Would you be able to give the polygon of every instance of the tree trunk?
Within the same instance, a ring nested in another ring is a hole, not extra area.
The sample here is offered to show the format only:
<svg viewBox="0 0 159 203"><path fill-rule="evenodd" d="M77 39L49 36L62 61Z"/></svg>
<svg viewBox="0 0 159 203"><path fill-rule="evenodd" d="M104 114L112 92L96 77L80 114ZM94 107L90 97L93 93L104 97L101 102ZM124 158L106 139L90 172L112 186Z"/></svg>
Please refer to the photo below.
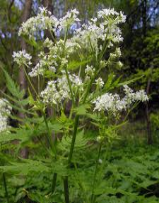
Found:
<svg viewBox="0 0 159 203"><path fill-rule="evenodd" d="M32 4L32 0L26 0L24 5L22 17L22 22L25 22L30 16ZM25 95L26 94L26 90L27 86L25 74L23 67L20 67L19 74L19 79L18 77L19 81L20 89L25 91ZM28 150L27 148L23 148L25 149L21 150L21 155L23 158L27 158L28 156ZM21 48L22 50L26 50L27 49L27 45L24 39L22 37L21 42ZM23 119L25 118L25 114L21 112L18 113L19 118Z"/></svg>

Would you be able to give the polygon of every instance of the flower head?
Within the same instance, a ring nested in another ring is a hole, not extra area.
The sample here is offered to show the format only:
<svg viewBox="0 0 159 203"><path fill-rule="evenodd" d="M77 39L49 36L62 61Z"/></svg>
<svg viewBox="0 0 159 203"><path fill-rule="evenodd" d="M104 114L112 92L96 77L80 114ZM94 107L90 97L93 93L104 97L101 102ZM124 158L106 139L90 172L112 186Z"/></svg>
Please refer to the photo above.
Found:
<svg viewBox="0 0 159 203"><path fill-rule="evenodd" d="M29 54L24 50L17 52L13 52L13 55L12 56L14 60L17 64L21 66L22 65L31 65L32 63L31 62L32 56Z"/></svg>
<svg viewBox="0 0 159 203"><path fill-rule="evenodd" d="M118 112L128 109L132 103L133 104L135 102L143 102L148 100L148 96L146 94L144 90L142 90L135 92L130 88L126 85L124 85L124 87L125 97L122 98L122 100L118 94L106 93L101 96L97 97L93 102L95 105L94 112L95 110L100 111L102 111L113 112L115 115L117 111Z"/></svg>

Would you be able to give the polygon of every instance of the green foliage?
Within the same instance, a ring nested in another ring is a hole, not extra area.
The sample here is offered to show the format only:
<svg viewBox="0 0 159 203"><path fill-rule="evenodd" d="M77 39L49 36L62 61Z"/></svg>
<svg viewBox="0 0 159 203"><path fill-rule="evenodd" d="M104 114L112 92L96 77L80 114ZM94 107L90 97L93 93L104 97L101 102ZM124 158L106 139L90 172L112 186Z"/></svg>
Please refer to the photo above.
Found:
<svg viewBox="0 0 159 203"><path fill-rule="evenodd" d="M129 146L121 148L119 145L114 145L110 149L106 144L101 153L101 162L98 167L98 173L96 179L94 194L96 198L95 202L98 203L106 202L137 203L158 203L158 196L159 178L158 169L159 165L157 160L159 159L158 147L136 147ZM59 176L56 190L53 196L48 192L50 187L49 182L52 174L49 166L45 165L48 161L44 160L39 161L27 160L21 160L21 163L12 163L8 166L0 167L0 170L6 171L8 182L8 188L11 195L9 200L16 202L23 201L27 198L38 203L48 202L52 201L60 203L64 201L58 191L62 191L62 186L60 182L60 178ZM75 153L74 165L75 169L72 168L69 174L71 182L71 202L81 203L85 201L89 202L89 198L91 195L91 191L94 171L94 167L92 164L96 155L97 147L90 145L90 148L79 153ZM0 196L2 200L2 194L4 190L3 185L1 185ZM15 174L28 174L24 180L24 176L22 177ZM15 180L8 174L14 174L16 175ZM59 175L62 169L57 165ZM15 200L13 195L17 190ZM67 147L67 142L63 144ZM78 164L78 170L76 167ZM33 171L35 175L32 175Z"/></svg>
<svg viewBox="0 0 159 203"><path fill-rule="evenodd" d="M75 203L117 203L154 203L158 202L159 176L158 170L159 166L158 161L159 156L157 147L148 148L132 146L124 147L115 144L114 140L118 139L118 135L117 130L120 125L118 118L114 119L109 115L104 114L100 117L98 112L96 113L92 111L92 105L89 100L82 98L83 104L79 99L77 94L69 116L64 113L67 102L62 103L62 110L58 111L55 107L52 117L48 117L50 108L41 102L38 96L35 100L35 96L29 88L28 92L30 97L24 99L25 94L13 80L6 70L14 67L10 59L13 51L7 52L12 40L17 43L13 30L9 30L9 38L6 34L4 41L7 49L4 51L5 47L0 46L0 52L1 58L5 63L5 68L4 72L8 94L3 93L10 102L14 112L26 113L24 119L19 119L15 113L10 117L14 121L20 121L18 128L11 128L6 132L0 134L1 155L0 164L0 173L1 177L0 188L0 202L6 202L6 193L5 182L2 177L5 173L9 197L9 201L19 203L26 202L49 203L53 202L60 203L64 203L64 192L62 182L65 176L69 176L70 203ZM82 12L83 20L87 21L88 16L93 16L95 10L103 4L111 7L115 7L120 10L124 10L128 15L128 22L125 27L126 38L125 43L125 53L122 58L126 63L127 66L123 68L124 75L119 75L116 69L108 71L105 85L102 91L97 91L94 96L99 96L104 92L109 92L126 84L130 84L137 81L145 87L149 78L155 84L157 84L159 74L158 65L158 54L159 42L158 29L152 30L143 38L141 44L141 34L140 27L142 23L142 12L138 16L134 10L143 11L139 0L123 1L105 1L101 0L87 1L77 1L71 0L66 2L66 7L71 7L75 3ZM89 64L94 65L94 55L87 56L84 52L79 54L80 57L74 56L68 63L67 69L71 72L76 72L79 68L81 73L84 73L82 68ZM13 14L10 22L7 20L8 27L12 27L17 29L20 10L14 6L12 8ZM28 40L24 40L37 52L43 51L42 41ZM151 114L152 125L155 133L158 131L158 115ZM25 148L29 149L29 155L28 159L19 158L19 152ZM50 71L45 72L46 79L60 77L59 73L55 74ZM6 14L3 11L0 15L2 23L1 31L4 31ZM54 192L52 191L53 183L53 176L57 173L57 184ZM0 1L1 8L8 8L8 2ZM101 143L103 144L100 156L98 156L98 149ZM124 77L131 76L123 82ZM131 36L136 28L135 36ZM156 90L151 95L158 94ZM86 93L90 90L88 85ZM13 78L16 74L13 70ZM94 92L94 85L91 91ZM126 136L131 136L131 132ZM123 140L126 144L128 140ZM71 161L67 161L69 156ZM97 138L103 138L98 141Z"/></svg>
<svg viewBox="0 0 159 203"><path fill-rule="evenodd" d="M19 88L17 84L15 84L15 83L7 72L8 71L6 71L3 69L5 76L6 80L6 84L9 91L12 95L13 96L15 96L17 100L18 99L22 99L24 96L24 90L20 90L20 86Z"/></svg>
<svg viewBox="0 0 159 203"><path fill-rule="evenodd" d="M151 125L151 129L155 139L156 139L157 142L159 135L159 112L154 112L156 113L151 113L150 118Z"/></svg>

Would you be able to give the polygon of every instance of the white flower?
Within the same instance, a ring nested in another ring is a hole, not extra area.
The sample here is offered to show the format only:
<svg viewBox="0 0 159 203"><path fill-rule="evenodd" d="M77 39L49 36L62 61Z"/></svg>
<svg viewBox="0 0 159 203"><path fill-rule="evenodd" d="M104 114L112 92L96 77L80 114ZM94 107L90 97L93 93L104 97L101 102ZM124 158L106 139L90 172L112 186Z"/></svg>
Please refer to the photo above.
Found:
<svg viewBox="0 0 159 203"><path fill-rule="evenodd" d="M101 165L103 163L102 159L99 159L98 161Z"/></svg>
<svg viewBox="0 0 159 203"><path fill-rule="evenodd" d="M138 90L140 91L136 92L135 97L136 102L137 101L141 101L144 102L149 100L149 99L145 91L143 90Z"/></svg>
<svg viewBox="0 0 159 203"><path fill-rule="evenodd" d="M39 63L38 62L34 68L32 68L31 72L30 72L27 74L31 77L35 77L39 75L43 75L45 70L40 62Z"/></svg>
<svg viewBox="0 0 159 203"><path fill-rule="evenodd" d="M59 94L56 88L56 85L54 81L49 81L47 85L47 86L44 91L41 92L41 96L43 100L44 103L48 104L52 103L50 104L58 104L56 103L61 102L60 99L61 99Z"/></svg>
<svg viewBox="0 0 159 203"><path fill-rule="evenodd" d="M41 15L45 16L46 15L51 15L51 12L49 11L44 7L40 7L39 10Z"/></svg>
<svg viewBox="0 0 159 203"><path fill-rule="evenodd" d="M119 13L117 12L113 9L104 9L98 12L98 18L103 18L107 20L108 20L108 18L112 16L116 16L115 20L114 20L116 24L118 24L122 22L125 22L126 18L126 16L121 12Z"/></svg>
<svg viewBox="0 0 159 203"><path fill-rule="evenodd" d="M114 8L112 9L104 9L98 12L98 18L104 18L111 15L118 15L118 12L115 11Z"/></svg>
<svg viewBox="0 0 159 203"><path fill-rule="evenodd" d="M97 87L102 88L104 84L104 83L101 77L99 77L99 78L95 80L95 82L97 86Z"/></svg>
<svg viewBox="0 0 159 203"><path fill-rule="evenodd" d="M75 22L79 22L80 21L78 17L77 19L77 17L79 13L76 9L71 9L73 10L68 11L64 17L59 19L59 30L64 30L68 28L71 28L69 27L75 23Z"/></svg>
<svg viewBox="0 0 159 203"><path fill-rule="evenodd" d="M124 91L126 95L124 99L128 102L126 103L130 103L131 105L131 103L136 101L140 101L144 102L149 100L147 95L145 91L144 90L140 90L135 93L134 93L132 89L126 85L124 85Z"/></svg>
<svg viewBox="0 0 159 203"><path fill-rule="evenodd" d="M118 58L121 56L121 51L119 47L117 49L116 47L115 53Z"/></svg>
<svg viewBox="0 0 159 203"><path fill-rule="evenodd" d="M64 71L62 71L62 76L57 79L56 81L49 81L46 87L41 93L41 97L43 102L47 104L53 104L60 105L63 101L68 100L71 98L70 90L68 82L68 80ZM71 86L73 93L77 92L78 91L83 91L83 85L82 81L80 77L74 74L70 75L72 74L68 73L69 74L69 78L71 85Z"/></svg>
<svg viewBox="0 0 159 203"><path fill-rule="evenodd" d="M39 12L40 11L37 16L29 18L26 22L22 23L22 25L20 29L19 30L19 36L22 35L28 35L30 39L34 37L40 33L39 31L43 31L47 29L54 32L55 31L57 26L59 23L56 17L52 16L50 16L51 14L51 12L47 11L46 8L42 7L44 8L39 8Z"/></svg>
<svg viewBox="0 0 159 203"><path fill-rule="evenodd" d="M56 68L54 66L50 66L49 69L50 70L55 73L56 72Z"/></svg>
<svg viewBox="0 0 159 203"><path fill-rule="evenodd" d="M8 123L8 118L11 113L12 108L11 107L9 103L6 99L0 99L0 132L2 132L8 129L9 128Z"/></svg>
<svg viewBox="0 0 159 203"><path fill-rule="evenodd" d="M46 47L50 49L53 47L53 42L48 38L46 38L43 44L45 48Z"/></svg>
<svg viewBox="0 0 159 203"><path fill-rule="evenodd" d="M31 65L32 63L31 62L32 56L29 54L24 50L17 52L13 52L13 55L12 56L14 60L17 64L21 66L22 65Z"/></svg>
<svg viewBox="0 0 159 203"><path fill-rule="evenodd" d="M68 64L68 60L66 58L62 58L61 61L61 63L62 67L63 67Z"/></svg>
<svg viewBox="0 0 159 203"><path fill-rule="evenodd" d="M94 69L92 65L91 66L87 65L85 71L86 75L89 76L93 76L95 71L95 67Z"/></svg>
<svg viewBox="0 0 159 203"><path fill-rule="evenodd" d="M119 60L116 64L117 68L120 69L123 67L123 63L120 61Z"/></svg>
<svg viewBox="0 0 159 203"><path fill-rule="evenodd" d="M101 96L97 97L92 103L96 104L95 105L94 112L95 110L100 111L109 111L113 113L114 114L119 111L119 112L125 110L130 107L131 104L135 102L139 102L139 101L143 102L148 100L148 96L146 94L144 90L136 91L138 92L133 92L133 90L126 85L124 85L124 87L125 97L122 99L119 98L121 97L117 94L106 93Z"/></svg>

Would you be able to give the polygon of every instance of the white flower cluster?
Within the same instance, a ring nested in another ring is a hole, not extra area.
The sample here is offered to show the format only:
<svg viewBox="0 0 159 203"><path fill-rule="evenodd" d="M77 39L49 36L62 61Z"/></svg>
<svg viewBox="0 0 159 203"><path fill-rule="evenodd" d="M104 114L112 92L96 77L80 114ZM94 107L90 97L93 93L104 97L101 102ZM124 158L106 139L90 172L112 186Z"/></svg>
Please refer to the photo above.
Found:
<svg viewBox="0 0 159 203"><path fill-rule="evenodd" d="M2 132L8 129L9 125L8 127L8 117L11 113L12 108L11 107L9 104L9 102L5 99L0 99L0 132Z"/></svg>
<svg viewBox="0 0 159 203"><path fill-rule="evenodd" d="M50 41L52 40L46 39L43 44L48 50L47 54L43 49L38 56L38 62L32 69L29 73L30 77L35 77L39 75L44 75L45 71L49 70L55 73L60 67L67 67L68 63L74 56L79 54L84 51L90 52L94 52L97 57L103 48L104 50L103 44L105 44L98 41L104 41L107 39L107 47L114 46L114 43L119 42L122 40L120 27L119 29L118 24L125 21L125 17L122 12L118 13L112 9L104 9L98 12L97 17L92 19L86 24L85 24L79 29L77 29L77 26L74 26L74 30L72 38L59 39L60 33L62 34L62 38L66 34L74 23L78 23L80 21L77 16L78 16L79 12L75 9L68 11L65 16L59 19L51 15L51 13L44 8L40 8L40 11L38 15L29 19L23 24L19 31L19 35L27 35L31 38L34 37L37 39L36 35L42 31L42 32L47 29L54 33L55 35L58 34L58 40L55 42ZM31 56L24 51L13 54L14 60L20 65L25 63L29 65L31 64ZM110 54L109 61L108 59L107 65L114 64L114 60L117 60L117 57L120 57L121 53L118 47L115 52ZM85 71L86 75L87 75L86 79L89 80L93 75L95 71L93 67L88 66ZM122 63L116 61L116 66L121 67Z"/></svg>
<svg viewBox="0 0 159 203"><path fill-rule="evenodd" d="M46 8L43 7L38 10L40 11L37 16L29 18L26 22L23 23L21 28L19 30L19 36L22 35L28 35L30 39L31 38L35 37L41 31L43 31L47 29L51 31L55 34L63 30L69 29L75 22L79 22L80 21L77 17L77 15L80 13L75 9L73 9L68 12L67 12L65 16L59 19L58 20L55 16L51 15L51 12L47 11Z"/></svg>
<svg viewBox="0 0 159 203"><path fill-rule="evenodd" d="M117 13L114 9L104 9L98 12L98 17L100 18L104 18L112 15L115 16L113 15L118 15L118 11Z"/></svg>
<svg viewBox="0 0 159 203"><path fill-rule="evenodd" d="M40 8L39 11L40 11L38 15L34 17L29 18L26 22L22 23L22 27L19 30L19 36L24 35L28 35L30 39L31 38L32 38L42 31L46 30L47 29L54 32L56 27L57 27L58 20L53 16L51 16L51 12L47 11L46 8Z"/></svg>
<svg viewBox="0 0 159 203"><path fill-rule="evenodd" d="M39 60L35 67L33 68L29 74L31 77L35 77L38 75L43 75L47 69L55 73L57 68L61 65L63 67L68 65L68 61L72 54L76 51L80 49L80 45L75 42L70 41L72 40L68 40L65 42L61 38L54 46L53 43L48 39L47 38L44 42L44 47L46 47L50 50L49 51L47 54L44 52L40 52L40 54L38 56ZM64 54L64 45L65 47L65 56L63 56Z"/></svg>
<svg viewBox="0 0 159 203"><path fill-rule="evenodd" d="M56 59L56 55L52 55L44 53L45 52L40 52L38 56L39 57L39 61L38 62L34 68L32 68L31 72L28 73L30 77L35 77L39 75L43 75L47 69L48 70L49 70L55 73L56 71L55 64L57 67Z"/></svg>
<svg viewBox="0 0 159 203"><path fill-rule="evenodd" d="M102 18L106 19L110 17L114 16L115 18L116 23L118 24L122 22L125 22L126 21L126 17L120 10L120 13L117 12L113 9L104 9L98 12L98 18Z"/></svg>
<svg viewBox="0 0 159 203"><path fill-rule="evenodd" d="M13 56L12 54L14 60L17 64L21 66L22 65L31 65L32 63L31 62L32 56L29 54L24 50L17 52L13 52Z"/></svg>
<svg viewBox="0 0 159 203"><path fill-rule="evenodd" d="M140 101L145 102L143 101L148 101L148 96L147 96L145 91L144 90L140 90L136 92L132 92L134 91L129 87L126 85L124 85L124 91L126 95L125 101L126 100L128 104L132 104L131 103L136 101Z"/></svg>
<svg viewBox="0 0 159 203"><path fill-rule="evenodd" d="M123 65L121 61L119 61L119 59L121 56L121 51L119 47L117 48L116 48L114 52L110 53L109 57L107 61L107 66L111 68L112 66L113 68L116 67L116 69L120 69Z"/></svg>
<svg viewBox="0 0 159 203"><path fill-rule="evenodd" d="M120 96L117 94L105 93L104 95L100 96L92 102L95 104L94 112L95 110L100 111L106 111L111 112L115 114L115 113L120 111L125 110L130 107L131 104L135 102L141 102L139 101L145 102L143 101L148 101L148 97L145 92L144 90L136 91L138 92L133 92L133 90L126 85L124 87L125 97L121 99L120 100Z"/></svg>
<svg viewBox="0 0 159 203"><path fill-rule="evenodd" d="M112 42L119 42L122 40L121 33L120 29L118 28L118 24L125 22L125 17L122 12L118 13L119 12L114 11L114 9L104 9L100 11L99 11L97 15L97 18L93 18L86 24L81 27L83 28L77 29L78 26L74 26L73 30L75 31L75 36L74 40L81 41L82 44L86 47L90 47L90 43L93 47L97 46L97 40L100 39L104 41L106 37L106 35L109 40L110 38L109 46L112 46ZM65 31L72 28L70 27L79 22L80 21L78 17L77 17L79 13L76 9L73 9L68 12L67 12L65 16L59 19L58 19L54 16L48 11L44 8L40 8L40 11L38 15L34 17L32 17L22 24L22 26L19 31L19 35L23 35L21 34L27 35L31 38L37 36L35 35L41 32L39 31L43 31L47 29L54 33L54 34L59 36L59 34L62 30ZM62 34L63 36L63 31Z"/></svg>
<svg viewBox="0 0 159 203"><path fill-rule="evenodd" d="M102 88L104 85L104 83L101 77L99 77L99 78L95 80L97 87Z"/></svg>
<svg viewBox="0 0 159 203"><path fill-rule="evenodd" d="M74 40L78 41L79 44L84 47L88 49L89 48L91 52L92 50L93 49L97 51L102 49L103 48L101 44L99 48L98 46L98 41L100 40L105 41L106 37L108 41L108 45L106 46L110 47L113 46L114 43L117 43L123 40L122 36L121 35L121 31L119 27L118 28L118 24L125 22L125 17L122 12L118 13L119 12L114 11L114 9L104 9L100 11L99 11L96 18L90 19L92 20L88 22L88 24L83 25L81 29L76 30L76 35L74 36Z"/></svg>
<svg viewBox="0 0 159 203"><path fill-rule="evenodd" d="M63 18L59 19L58 26L59 30L64 30L70 28L75 22L79 22L80 21L78 17L77 19L77 17L79 13L76 9L73 9L68 12L66 14Z"/></svg>
<svg viewBox="0 0 159 203"><path fill-rule="evenodd" d="M95 69L91 64L91 66L87 65L85 71L86 75L91 77L92 76L94 75Z"/></svg>
<svg viewBox="0 0 159 203"><path fill-rule="evenodd" d="M55 81L49 81L46 88L41 92L41 97L43 102L47 104L54 104L58 105L59 104L65 100L69 100L71 97L68 81L66 76L64 72L61 78L59 78ZM72 74L72 76L69 72L69 79L71 83L71 87L74 94L78 91L83 91L83 85L82 81L78 75Z"/></svg>
<svg viewBox="0 0 159 203"><path fill-rule="evenodd" d="M47 86L44 91L41 92L41 96L43 100L44 103L49 104L56 104L60 102L61 102L61 96L57 90L56 86L55 81L49 81L47 85Z"/></svg>

